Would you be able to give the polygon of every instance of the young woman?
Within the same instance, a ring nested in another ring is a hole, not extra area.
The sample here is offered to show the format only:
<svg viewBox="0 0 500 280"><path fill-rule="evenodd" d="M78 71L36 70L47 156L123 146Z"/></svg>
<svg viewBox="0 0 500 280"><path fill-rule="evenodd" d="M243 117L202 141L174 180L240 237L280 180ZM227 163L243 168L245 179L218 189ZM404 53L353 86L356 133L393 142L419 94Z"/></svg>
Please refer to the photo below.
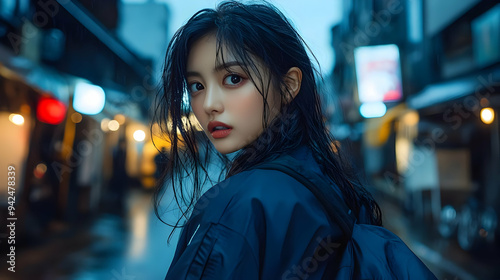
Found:
<svg viewBox="0 0 500 280"><path fill-rule="evenodd" d="M173 260L165 279L322 279L334 274L337 241L343 236L339 227L331 223L315 196L304 186L290 176L276 170L250 169L257 164L273 160L282 155L289 155L300 161L304 167L331 182L331 186L345 201L361 222L381 225L381 213L377 204L363 187L325 126L320 99L317 89L315 71L303 40L282 13L270 4L244 4L236 2L225 2L218 5L217 10L207 9L201 10L176 32L168 47L165 62L162 91L159 95L156 119L172 143L168 168L155 193L155 208L157 216L161 219L160 202L167 186L172 188L173 194L179 207L187 207L183 213L188 220L183 227ZM208 177L207 168L216 161L222 162L225 178L202 194L202 185ZM204 132L200 137L195 126L187 116L192 111ZM186 177L192 180L192 184L182 184ZM173 227L179 227L180 219Z"/></svg>

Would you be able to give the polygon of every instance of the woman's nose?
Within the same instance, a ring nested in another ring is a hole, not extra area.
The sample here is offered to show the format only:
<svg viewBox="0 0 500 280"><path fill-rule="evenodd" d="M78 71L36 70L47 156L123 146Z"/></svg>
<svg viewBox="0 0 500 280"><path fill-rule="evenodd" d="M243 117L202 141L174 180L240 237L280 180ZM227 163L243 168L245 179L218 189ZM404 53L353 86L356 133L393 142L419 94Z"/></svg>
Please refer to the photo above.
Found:
<svg viewBox="0 0 500 280"><path fill-rule="evenodd" d="M216 86L211 86L207 88L204 103L204 108L207 114L212 114L213 112L217 112L221 113L224 109L223 104L223 94L221 90Z"/></svg>

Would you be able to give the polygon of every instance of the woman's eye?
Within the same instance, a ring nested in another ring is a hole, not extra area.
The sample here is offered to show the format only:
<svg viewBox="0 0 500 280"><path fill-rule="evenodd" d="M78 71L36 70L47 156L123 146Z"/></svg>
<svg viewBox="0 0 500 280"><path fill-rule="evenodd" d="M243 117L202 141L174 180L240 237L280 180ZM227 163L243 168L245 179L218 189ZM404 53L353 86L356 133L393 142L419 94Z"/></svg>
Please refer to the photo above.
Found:
<svg viewBox="0 0 500 280"><path fill-rule="evenodd" d="M232 74L228 76L224 79L224 84L231 85L235 85L239 84L242 80L242 76L241 78L240 76L235 74Z"/></svg>
<svg viewBox="0 0 500 280"><path fill-rule="evenodd" d="M189 92L193 93L201 90L204 88L202 84L200 83L191 83L193 84L189 85Z"/></svg>

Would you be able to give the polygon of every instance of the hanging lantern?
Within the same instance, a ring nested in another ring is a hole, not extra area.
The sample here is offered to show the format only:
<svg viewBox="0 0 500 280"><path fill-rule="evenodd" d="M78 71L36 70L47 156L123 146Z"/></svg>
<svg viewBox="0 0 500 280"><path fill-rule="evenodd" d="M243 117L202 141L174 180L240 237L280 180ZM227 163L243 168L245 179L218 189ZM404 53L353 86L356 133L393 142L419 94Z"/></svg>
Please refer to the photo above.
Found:
<svg viewBox="0 0 500 280"><path fill-rule="evenodd" d="M37 107L37 117L39 121L50 124L56 125L61 123L65 118L67 110L67 106L62 102L54 98L50 97L42 97L39 101Z"/></svg>

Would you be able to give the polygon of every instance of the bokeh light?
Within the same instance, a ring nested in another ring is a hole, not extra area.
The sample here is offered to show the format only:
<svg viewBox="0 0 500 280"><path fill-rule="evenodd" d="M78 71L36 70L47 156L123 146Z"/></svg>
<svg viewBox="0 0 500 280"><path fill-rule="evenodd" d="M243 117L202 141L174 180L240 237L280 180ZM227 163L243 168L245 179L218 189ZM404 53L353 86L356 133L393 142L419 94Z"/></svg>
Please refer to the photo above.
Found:
<svg viewBox="0 0 500 280"><path fill-rule="evenodd" d="M20 125L19 126L24 124L24 117L22 115L18 114L10 114L9 116L9 120L16 125Z"/></svg>
<svg viewBox="0 0 500 280"><path fill-rule="evenodd" d="M101 130L105 132L109 131L108 125L110 121L108 118L104 118L103 120L102 118L101 125Z"/></svg>
<svg viewBox="0 0 500 280"><path fill-rule="evenodd" d="M386 105L382 102L372 102L368 103L362 103L359 109L361 115L365 118L373 118L380 117L384 116L387 110L387 109Z"/></svg>
<svg viewBox="0 0 500 280"><path fill-rule="evenodd" d="M34 176L39 179L41 179L45 174L47 170L47 168L46 164L42 163L38 163L34 170Z"/></svg>
<svg viewBox="0 0 500 280"><path fill-rule="evenodd" d="M80 82L76 85L73 100L73 106L76 111L83 114L90 115L94 115L100 113L103 109L105 105L105 92L101 87L84 82Z"/></svg>
<svg viewBox="0 0 500 280"><path fill-rule="evenodd" d="M65 104L58 100L54 98L50 97L42 97L38 102L36 114L39 121L46 123L55 125L59 124L64 121L66 116L67 108Z"/></svg>
<svg viewBox="0 0 500 280"><path fill-rule="evenodd" d="M112 120L110 121L109 121L108 125L108 129L111 131L117 131L119 129L120 125L117 120Z"/></svg>
<svg viewBox="0 0 500 280"><path fill-rule="evenodd" d="M495 116L494 111L493 109L488 107L489 108L483 108L480 113L480 116L483 123L487 124L491 124L494 120Z"/></svg>
<svg viewBox="0 0 500 280"><path fill-rule="evenodd" d="M136 130L133 134L133 139L139 142L145 141L144 140L146 136L145 132L143 130L140 129Z"/></svg>
<svg viewBox="0 0 500 280"><path fill-rule="evenodd" d="M80 113L76 112L71 115L71 120L75 123L80 123L82 120L82 115Z"/></svg>
<svg viewBox="0 0 500 280"><path fill-rule="evenodd" d="M114 120L115 120L121 125L123 125L125 123L126 119L126 117L125 116L121 114L117 114L116 116L115 114Z"/></svg>

